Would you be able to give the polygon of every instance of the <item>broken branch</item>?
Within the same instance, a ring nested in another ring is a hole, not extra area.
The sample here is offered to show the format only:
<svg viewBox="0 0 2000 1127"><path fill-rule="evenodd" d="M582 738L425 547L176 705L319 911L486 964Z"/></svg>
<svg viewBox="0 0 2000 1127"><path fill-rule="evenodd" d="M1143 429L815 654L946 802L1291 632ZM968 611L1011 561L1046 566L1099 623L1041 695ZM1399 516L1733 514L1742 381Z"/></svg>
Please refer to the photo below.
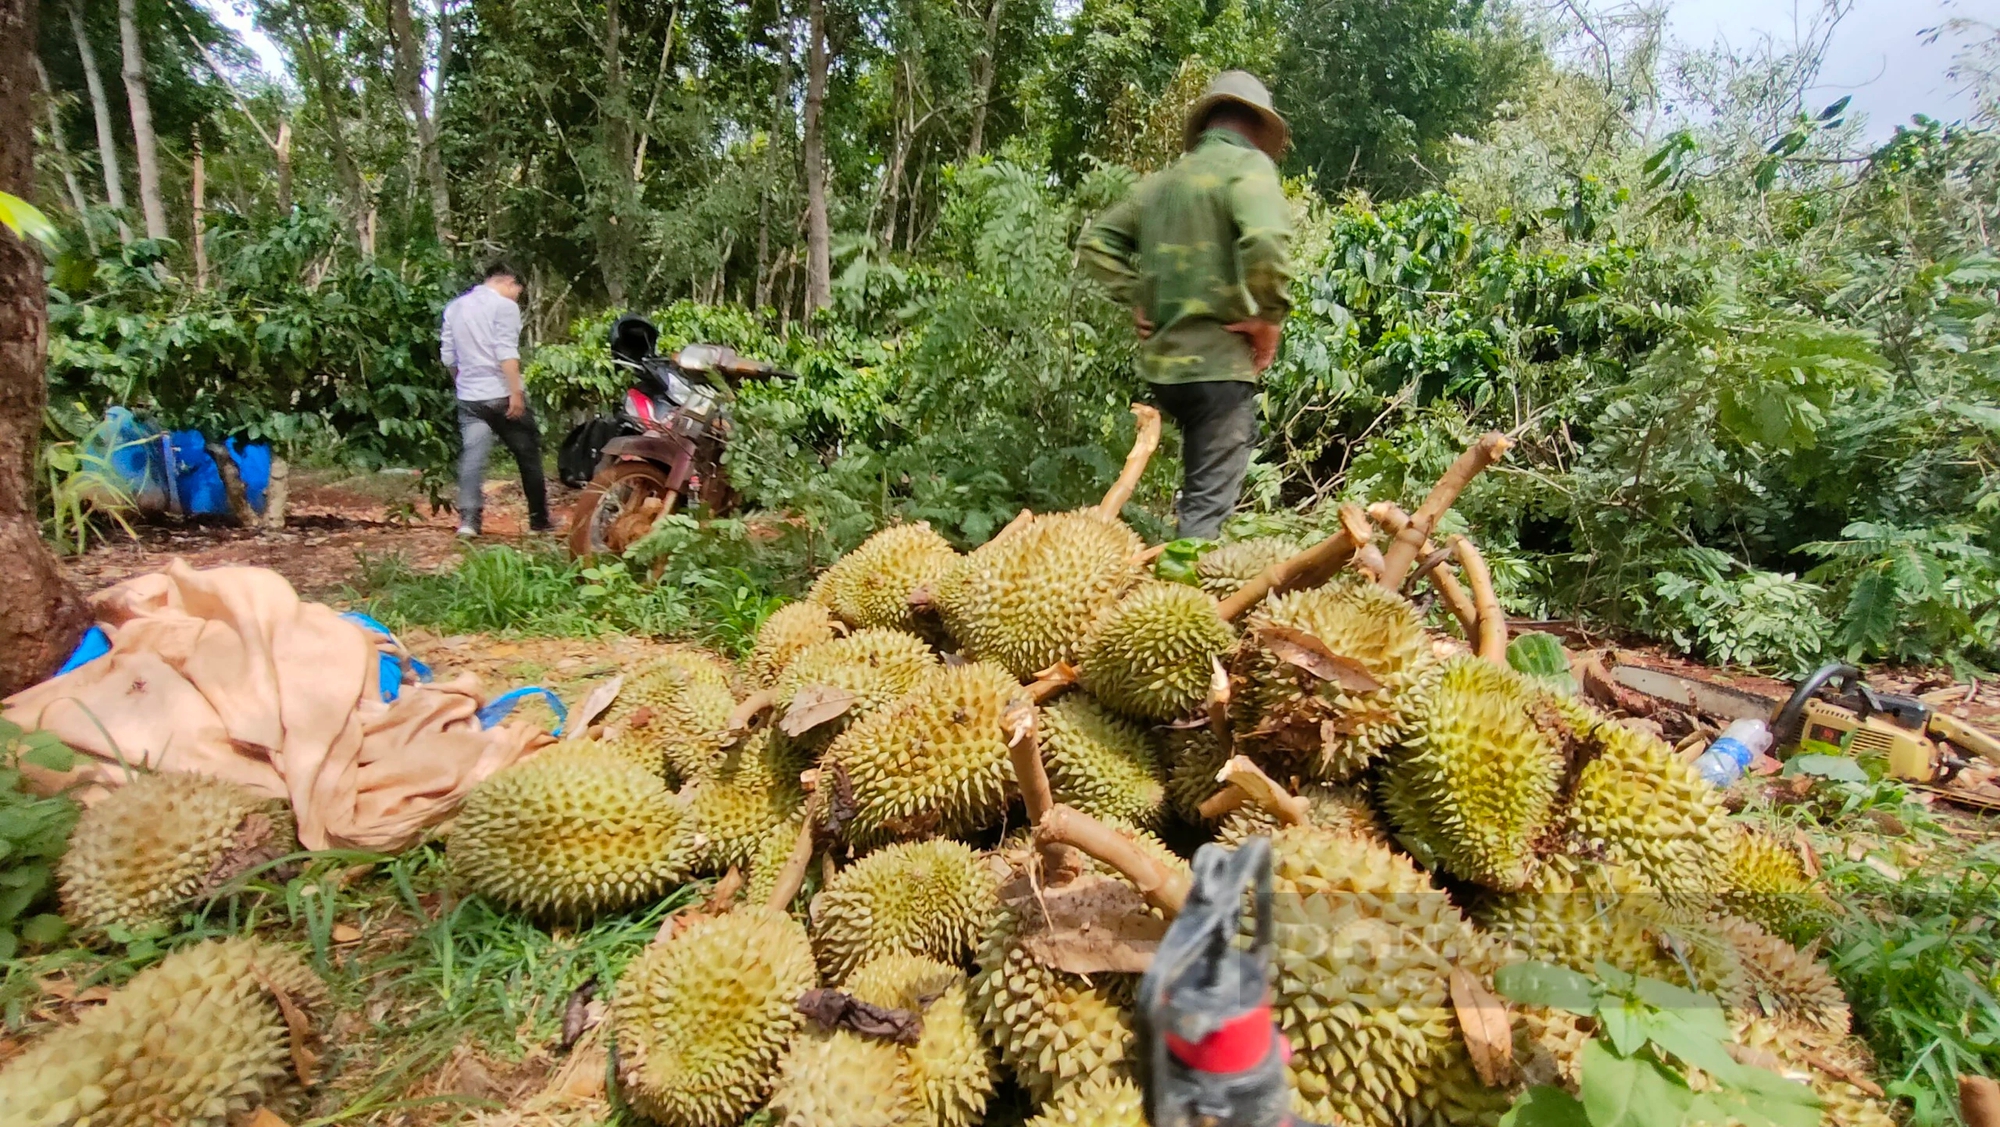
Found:
<svg viewBox="0 0 2000 1127"><path fill-rule="evenodd" d="M1156 408L1145 404L1134 404L1131 409L1137 420L1135 440L1120 474L1097 508L1100 514L1115 519L1132 496L1160 440L1162 427L1160 413Z"/></svg>
<svg viewBox="0 0 2000 1127"><path fill-rule="evenodd" d="M820 792L813 783L804 783L808 788L807 798L802 808L801 824L792 849L778 875L766 902L767 907L780 912L786 911L803 886L804 878L814 851L819 807L823 804Z"/></svg>
<svg viewBox="0 0 2000 1127"><path fill-rule="evenodd" d="M723 746L729 746L739 742L759 725L775 707L775 693L769 689L762 689L749 694L730 714L728 725L723 734Z"/></svg>
<svg viewBox="0 0 2000 1127"><path fill-rule="evenodd" d="M1429 571L1428 578L1444 603L1458 622L1468 643L1476 641L1477 611L1471 598L1448 567L1441 565ZM1373 520L1394 535L1400 534L1409 524L1410 516L1392 502L1378 502L1369 506L1368 513ZM1427 538L1419 548L1426 556L1441 551Z"/></svg>
<svg viewBox="0 0 2000 1127"><path fill-rule="evenodd" d="M1507 666L1508 625L1493 587L1491 572L1477 548L1465 536L1453 536L1451 544L1452 550L1465 574L1471 589L1477 613L1475 650L1482 659L1503 666Z"/></svg>
<svg viewBox="0 0 2000 1127"><path fill-rule="evenodd" d="M1290 794L1246 756L1234 756L1224 764L1215 779L1245 794L1248 799L1277 818L1281 825L1290 826L1307 824L1310 820L1310 802L1303 797Z"/></svg>
<svg viewBox="0 0 2000 1127"><path fill-rule="evenodd" d="M1078 669L1066 662L1059 662L1038 673L1036 679L1026 687L1030 697L1035 704L1043 704L1077 684L1079 677Z"/></svg>
<svg viewBox="0 0 2000 1127"><path fill-rule="evenodd" d="M1265 597L1324 583L1353 558L1357 548L1366 543L1357 541L1344 526L1341 531L1266 570L1219 604L1218 612L1225 622L1232 622L1262 601ZM1350 520L1344 510L1359 507L1343 505L1343 525Z"/></svg>
<svg viewBox="0 0 2000 1127"><path fill-rule="evenodd" d="M1003 715L1003 725L1009 734L1009 754L1031 826L1038 826L1054 806L1052 791L1039 748L1038 712L1034 706L1020 701ZM1044 884L1065 884L1082 873L1084 866L1074 851L1060 844L1049 843L1040 845Z"/></svg>
<svg viewBox="0 0 2000 1127"><path fill-rule="evenodd" d="M1188 896L1191 886L1190 878L1143 851L1129 838L1101 822L1066 805L1057 804L1039 821L1034 836L1037 845L1057 843L1074 847L1114 869L1129 880L1150 905L1170 917L1177 914Z"/></svg>
<svg viewBox="0 0 2000 1127"><path fill-rule="evenodd" d="M1387 590L1399 591L1408 572L1439 519L1474 477L1501 458L1513 442L1500 432L1489 432L1456 459L1433 487L1406 527L1398 533L1384 554L1385 567L1378 583Z"/></svg>

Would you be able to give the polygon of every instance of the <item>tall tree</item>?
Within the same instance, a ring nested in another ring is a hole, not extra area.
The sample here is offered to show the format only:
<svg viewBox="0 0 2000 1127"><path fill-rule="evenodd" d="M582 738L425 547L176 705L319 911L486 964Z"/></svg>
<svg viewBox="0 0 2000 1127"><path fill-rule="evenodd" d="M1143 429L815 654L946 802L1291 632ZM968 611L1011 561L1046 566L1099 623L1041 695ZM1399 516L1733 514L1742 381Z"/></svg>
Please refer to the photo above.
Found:
<svg viewBox="0 0 2000 1127"><path fill-rule="evenodd" d="M622 309L627 304L626 287L631 241L641 236L636 217L635 162L631 102L622 64L623 37L618 0L605 0L605 16L602 35L604 90L599 110L604 146L605 201L601 208L600 261L608 298L614 307Z"/></svg>
<svg viewBox="0 0 2000 1127"><path fill-rule="evenodd" d="M989 103L992 99L1001 22L1004 0L989 0L984 20L982 44L974 61L973 76L973 99L966 153L967 158L976 158L982 154Z"/></svg>
<svg viewBox="0 0 2000 1127"><path fill-rule="evenodd" d="M827 196L827 171L824 147L824 110L829 64L827 44L825 0L809 0L809 36L807 81L803 127L802 154L807 201L807 270L805 304L808 313L831 306L831 243Z"/></svg>
<svg viewBox="0 0 2000 1127"><path fill-rule="evenodd" d="M122 74L132 125L142 211L148 239L168 238L169 231L161 189L157 144L153 121L136 0L119 0L118 15L122 53Z"/></svg>
<svg viewBox="0 0 2000 1127"><path fill-rule="evenodd" d="M435 235L440 243L449 243L452 239L448 185L437 145L432 117L425 100L421 79L423 53L416 34L408 0L390 0L389 13L396 87L406 109L413 119L417 138L419 165L429 193Z"/></svg>
<svg viewBox="0 0 2000 1127"><path fill-rule="evenodd" d="M45 403L46 301L41 257L23 239L0 228L0 558L8 562L0 571L0 696L11 694L53 673L89 623L89 613L77 592L64 578L41 535L34 490L34 471ZM26 198L33 194L33 99L37 84L33 68L38 0L0 0L0 191Z"/></svg>
<svg viewBox="0 0 2000 1127"><path fill-rule="evenodd" d="M113 117L100 70L88 34L82 0L70 0L66 5L94 117L100 163L107 201L112 208L120 213L119 223L121 238L129 242L131 231L124 218L126 206Z"/></svg>
<svg viewBox="0 0 2000 1127"><path fill-rule="evenodd" d="M39 57L33 56L34 67L44 100L44 107L49 125L48 137L55 148L61 172L73 207L82 223L84 233L94 255L96 251L96 243L88 218L88 202L78 177L65 138L57 97Z"/></svg>

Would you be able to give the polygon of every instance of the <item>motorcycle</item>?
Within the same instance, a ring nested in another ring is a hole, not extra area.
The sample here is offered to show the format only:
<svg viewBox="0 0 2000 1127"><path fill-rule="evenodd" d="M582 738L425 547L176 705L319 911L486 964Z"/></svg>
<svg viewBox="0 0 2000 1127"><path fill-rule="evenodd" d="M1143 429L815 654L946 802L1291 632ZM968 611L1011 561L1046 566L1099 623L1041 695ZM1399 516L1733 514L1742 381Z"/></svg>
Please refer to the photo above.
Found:
<svg viewBox="0 0 2000 1127"><path fill-rule="evenodd" d="M620 317L609 330L613 365L633 378L613 421L617 432L596 451L590 478L573 510L566 540L573 558L620 554L650 531L659 520L690 499L718 516L734 510L737 500L720 462L733 426L729 409L740 381L795 377L789 372L742 356L726 346L694 343L668 355L657 354L658 329L644 318L630 314Z"/></svg>

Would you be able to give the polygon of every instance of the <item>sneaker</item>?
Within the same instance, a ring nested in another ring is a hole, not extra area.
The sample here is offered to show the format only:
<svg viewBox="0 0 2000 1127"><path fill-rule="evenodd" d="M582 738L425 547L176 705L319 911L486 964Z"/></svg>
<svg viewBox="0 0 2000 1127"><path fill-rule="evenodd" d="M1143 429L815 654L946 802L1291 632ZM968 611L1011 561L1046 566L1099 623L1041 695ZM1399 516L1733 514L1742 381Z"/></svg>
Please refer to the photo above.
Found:
<svg viewBox="0 0 2000 1127"><path fill-rule="evenodd" d="M469 524L461 524L458 528L456 534L458 537L467 539L476 538L480 535L479 529Z"/></svg>
<svg viewBox="0 0 2000 1127"><path fill-rule="evenodd" d="M540 534L547 534L556 532L556 526L550 521L545 520L538 523L531 523L529 529L531 533Z"/></svg>

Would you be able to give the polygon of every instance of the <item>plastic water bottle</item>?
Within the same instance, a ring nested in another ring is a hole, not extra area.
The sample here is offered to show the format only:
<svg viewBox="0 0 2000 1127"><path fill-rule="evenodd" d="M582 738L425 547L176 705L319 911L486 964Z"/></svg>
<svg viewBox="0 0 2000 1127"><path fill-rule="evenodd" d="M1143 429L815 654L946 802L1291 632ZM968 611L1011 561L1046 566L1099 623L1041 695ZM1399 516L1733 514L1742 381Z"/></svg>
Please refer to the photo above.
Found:
<svg viewBox="0 0 2000 1127"><path fill-rule="evenodd" d="M1770 747L1773 737L1765 721L1758 719L1740 719L1733 722L1694 762L1694 767L1702 777L1717 787L1727 787L1740 777L1752 761Z"/></svg>

